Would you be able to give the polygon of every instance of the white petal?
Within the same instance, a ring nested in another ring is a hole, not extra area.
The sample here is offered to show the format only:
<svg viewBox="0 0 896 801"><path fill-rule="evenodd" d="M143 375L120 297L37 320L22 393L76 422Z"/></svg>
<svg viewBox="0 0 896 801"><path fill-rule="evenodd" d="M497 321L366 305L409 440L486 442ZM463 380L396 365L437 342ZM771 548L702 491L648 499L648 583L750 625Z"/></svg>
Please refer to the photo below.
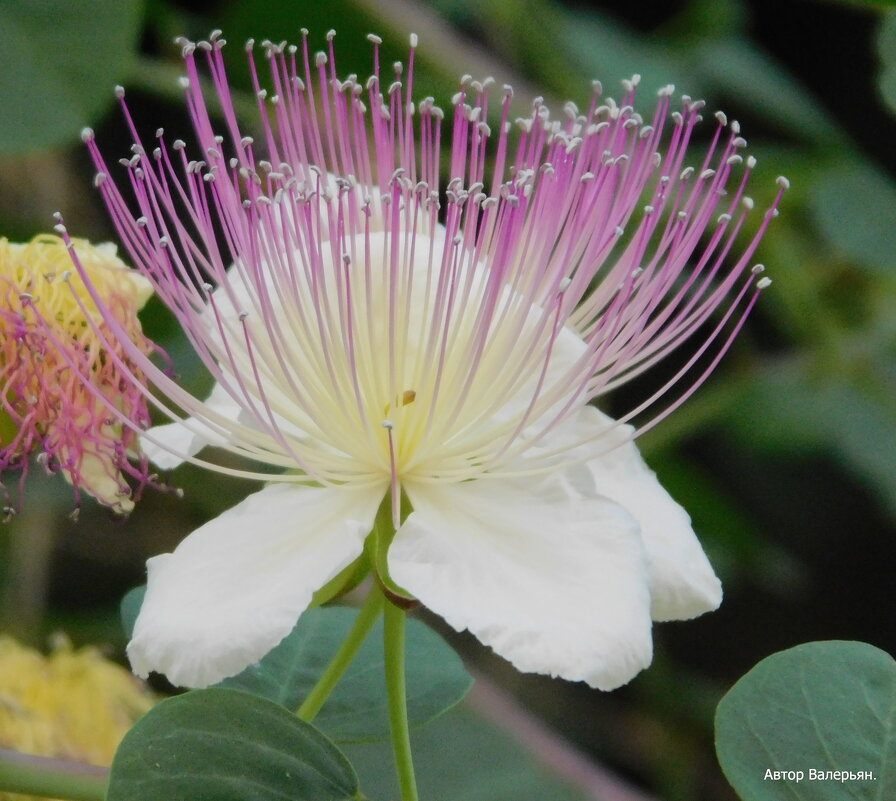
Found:
<svg viewBox="0 0 896 801"><path fill-rule="evenodd" d="M224 444L226 438L206 424L194 418L188 418L184 421L151 427L141 439L141 448L152 463L163 470L173 469L183 464L186 458L193 456L207 446ZM242 408L223 387L216 383L204 404L210 411L228 419L239 419Z"/></svg>
<svg viewBox="0 0 896 801"><path fill-rule="evenodd" d="M145 677L151 669L162 673L178 686L203 687L235 674L261 658L288 634L316 591L359 556L386 488L317 488L291 484L276 484L266 487L189 535L174 551L148 560L148 589L127 651L135 673Z"/></svg>
<svg viewBox="0 0 896 801"><path fill-rule="evenodd" d="M492 479L448 485L407 485L414 511L398 531L388 554L391 577L458 630L467 629L521 670L588 682L592 686L608 690L625 683L650 663L652 653L650 603L644 553L635 522L619 507L599 497L586 498L570 492L560 481L541 478L527 481Z"/></svg>
<svg viewBox="0 0 896 801"><path fill-rule="evenodd" d="M719 607L722 597L721 585L693 531L688 513L671 498L645 463L631 439L632 428L626 425L614 425L614 421L589 405L546 438L541 445L546 448L567 442L590 439L593 443L585 446L599 455L586 462L595 483L596 491L628 509L640 526L649 564L653 619L657 621L692 618Z"/></svg>

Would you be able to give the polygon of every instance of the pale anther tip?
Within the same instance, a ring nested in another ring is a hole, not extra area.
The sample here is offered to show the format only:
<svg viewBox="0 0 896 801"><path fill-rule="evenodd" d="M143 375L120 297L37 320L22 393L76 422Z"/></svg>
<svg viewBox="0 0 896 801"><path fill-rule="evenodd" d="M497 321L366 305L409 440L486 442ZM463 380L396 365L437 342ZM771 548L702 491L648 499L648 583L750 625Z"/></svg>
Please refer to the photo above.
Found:
<svg viewBox="0 0 896 801"><path fill-rule="evenodd" d="M331 29L327 32L326 36L326 40L329 42L331 41L335 38L336 34L336 33L335 29Z"/></svg>
<svg viewBox="0 0 896 801"><path fill-rule="evenodd" d="M121 85L115 85L114 90L116 97L120 99L125 96L125 88Z"/></svg>
<svg viewBox="0 0 896 801"><path fill-rule="evenodd" d="M381 426L385 429L390 430L394 429L394 422L387 419L382 421Z"/></svg>
<svg viewBox="0 0 896 801"><path fill-rule="evenodd" d="M418 41L419 41L417 33L411 33L409 37L410 47L415 49L418 45Z"/></svg>
<svg viewBox="0 0 896 801"><path fill-rule="evenodd" d="M53 226L54 230L61 235L66 234L67 230L66 226L60 223Z"/></svg>
<svg viewBox="0 0 896 801"><path fill-rule="evenodd" d="M756 288L759 290L763 290L772 284L772 279L766 276L756 281Z"/></svg>
<svg viewBox="0 0 896 801"><path fill-rule="evenodd" d="M765 265L761 264L762 263L758 263L751 268L751 272L754 276L760 274L765 271Z"/></svg>
<svg viewBox="0 0 896 801"><path fill-rule="evenodd" d="M381 45L383 41L381 37L373 33L369 33L366 38L367 40L376 45Z"/></svg>
<svg viewBox="0 0 896 801"><path fill-rule="evenodd" d="M786 190L790 188L790 181L784 176L778 176L776 180L776 184L782 189Z"/></svg>
<svg viewBox="0 0 896 801"><path fill-rule="evenodd" d="M89 143L87 142L93 141L95 134L93 129L89 127L84 127L81 131L81 138L84 143Z"/></svg>

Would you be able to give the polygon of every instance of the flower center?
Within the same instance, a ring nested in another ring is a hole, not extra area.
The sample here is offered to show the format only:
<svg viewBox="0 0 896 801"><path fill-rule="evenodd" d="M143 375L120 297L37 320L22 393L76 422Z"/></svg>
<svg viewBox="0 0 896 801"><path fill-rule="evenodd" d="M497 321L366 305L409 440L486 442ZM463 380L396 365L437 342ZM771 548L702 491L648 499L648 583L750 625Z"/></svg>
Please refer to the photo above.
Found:
<svg viewBox="0 0 896 801"><path fill-rule="evenodd" d="M394 483L409 479L466 480L484 470L523 424L536 422L557 379L543 380L558 339L553 316L533 304L458 244L446 243L440 229L432 234L403 230L371 232L334 239L315 255L301 243L291 258L281 242L272 243L264 270L253 276L236 267L214 295L215 323L230 329L218 362L244 366L239 375L223 373L224 382L235 388L240 384L286 452L294 451L300 465L310 474L338 472L347 479L388 475ZM234 358L234 343L246 341L244 354ZM580 339L568 331L563 334L585 348ZM568 356L560 361L561 372L571 365Z"/></svg>

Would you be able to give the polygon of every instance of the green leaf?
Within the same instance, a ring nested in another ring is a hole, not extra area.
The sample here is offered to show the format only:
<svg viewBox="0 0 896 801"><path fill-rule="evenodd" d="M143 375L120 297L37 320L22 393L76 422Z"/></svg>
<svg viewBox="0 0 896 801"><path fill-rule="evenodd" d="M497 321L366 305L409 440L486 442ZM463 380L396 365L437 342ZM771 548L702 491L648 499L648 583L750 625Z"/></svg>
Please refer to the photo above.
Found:
<svg viewBox="0 0 896 801"><path fill-rule="evenodd" d="M295 711L313 687L344 640L359 612L349 607L323 607L304 611L292 632L259 662L236 676L223 681L218 686L252 693ZM383 628L380 620L314 721L315 725L337 742L365 742L387 739L390 733L384 674ZM406 634L408 715L411 727L419 727L439 716L462 700L473 683L459 657L441 637L419 621L409 620ZM121 600L120 611L125 634L130 637L147 588L142 586L129 591Z"/></svg>
<svg viewBox="0 0 896 801"><path fill-rule="evenodd" d="M128 639L132 638L134 626L146 593L146 585L141 585L127 592L123 597L120 603L119 609L123 629Z"/></svg>
<svg viewBox="0 0 896 801"><path fill-rule="evenodd" d="M811 96L802 85L768 54L744 37L728 37L697 43L693 55L695 68L701 79L699 83L714 95L720 94L737 102L742 107L748 107L763 119L773 122L781 129L810 142L826 143L842 140L842 132L830 122L830 116Z"/></svg>
<svg viewBox="0 0 896 801"><path fill-rule="evenodd" d="M819 227L831 246L847 257L884 275L896 277L896 187L883 170L866 163L855 163L826 171L819 179L810 198L811 208Z"/></svg>
<svg viewBox="0 0 896 801"><path fill-rule="evenodd" d="M896 662L886 653L862 642L811 642L768 657L746 674L722 699L716 713L716 750L724 773L744 801L840 801L846 799L875 801L896 797ZM810 770L821 772L870 772L874 779L813 779ZM792 772L787 779L777 772Z"/></svg>
<svg viewBox="0 0 896 801"><path fill-rule="evenodd" d="M637 35L608 16L591 11L587 16L571 13L558 14L559 37L557 43L582 69L571 74L565 70L567 85L560 88L572 96L583 96L583 77L602 79L607 95L618 98L621 92L620 81L636 74L642 75L640 94L646 98L646 108L652 103L651 94L671 82L682 88L692 82L672 51L659 42Z"/></svg>
<svg viewBox="0 0 896 801"><path fill-rule="evenodd" d="M315 729L272 702L238 691L217 688L194 691L162 702L142 718L125 736L112 763L107 801L277 801L339 801L358 798L358 781L350 764L340 751Z"/></svg>
<svg viewBox="0 0 896 801"><path fill-rule="evenodd" d="M138 0L95 0L75 4L68 0L8 0L0 4L0 64L3 74L0 83L0 152L6 154L47 148L75 141L84 125L92 123L104 108L114 102L113 86L124 81L134 60L142 19L142 3Z"/></svg>
<svg viewBox="0 0 896 801"><path fill-rule="evenodd" d="M551 763L534 743L524 748L523 738L514 739L467 704L463 704L425 728L413 733L412 741L420 799L455 801L586 801L597 798L595 789L590 793L574 786L551 769ZM366 794L375 799L397 799L399 795L390 746L386 743L346 745L345 752L358 772Z"/></svg>
<svg viewBox="0 0 896 801"><path fill-rule="evenodd" d="M879 382L883 375L875 375L860 382L861 376L817 375L808 365L799 362L777 366L758 375L744 391L740 403L731 409L729 420L731 431L749 446L775 453L786 451L835 454L840 461L867 484L887 506L892 514L896 514L896 461L892 458L896 447L896 404L887 383Z"/></svg>
<svg viewBox="0 0 896 801"><path fill-rule="evenodd" d="M358 614L357 610L343 607L310 609L303 613L295 629L260 662L219 685L251 692L295 710L311 689L345 638ZM316 726L337 742L363 742L389 738L390 729L384 676L383 629L380 620L314 721ZM455 652L434 632L418 620L409 620L406 634L408 715L411 727L423 725L457 704L469 690L472 680Z"/></svg>
<svg viewBox="0 0 896 801"><path fill-rule="evenodd" d="M896 10L882 15L877 34L876 49L880 65L880 70L878 78L878 88L882 99L891 113L896 114Z"/></svg>

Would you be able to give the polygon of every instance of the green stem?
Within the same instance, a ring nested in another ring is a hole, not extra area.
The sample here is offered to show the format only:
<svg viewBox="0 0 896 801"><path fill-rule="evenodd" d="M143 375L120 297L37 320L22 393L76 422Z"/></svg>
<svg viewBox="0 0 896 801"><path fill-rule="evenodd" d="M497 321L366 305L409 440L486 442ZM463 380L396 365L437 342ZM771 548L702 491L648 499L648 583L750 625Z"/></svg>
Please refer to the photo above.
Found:
<svg viewBox="0 0 896 801"><path fill-rule="evenodd" d="M310 723L318 713L352 661L379 617L382 610L384 598L378 587L373 587L370 592L352 628L344 641L315 685L301 704L296 713L299 718Z"/></svg>
<svg viewBox="0 0 896 801"><path fill-rule="evenodd" d="M405 629L406 611L388 602L385 605L384 628L384 648L386 679L390 718L391 736L402 801L418 801L418 796L412 758L407 711L405 671Z"/></svg>
<svg viewBox="0 0 896 801"><path fill-rule="evenodd" d="M72 801L101 801L105 799L108 781L108 769L79 762L36 756L0 748L0 789L9 792Z"/></svg>

